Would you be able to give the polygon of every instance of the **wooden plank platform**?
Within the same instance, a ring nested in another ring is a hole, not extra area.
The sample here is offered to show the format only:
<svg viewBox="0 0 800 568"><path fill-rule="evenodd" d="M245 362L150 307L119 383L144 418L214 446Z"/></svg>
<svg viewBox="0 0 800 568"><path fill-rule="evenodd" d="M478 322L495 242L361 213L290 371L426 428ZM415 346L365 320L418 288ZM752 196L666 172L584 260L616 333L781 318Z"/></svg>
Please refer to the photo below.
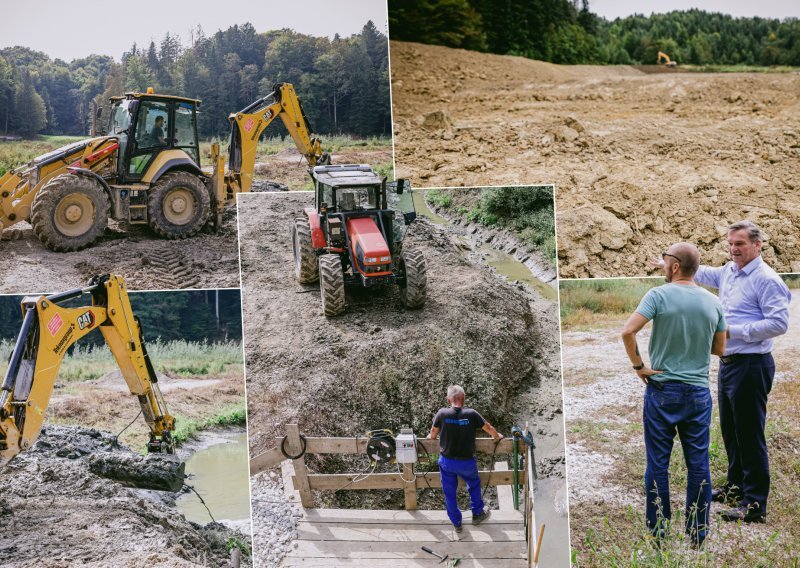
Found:
<svg viewBox="0 0 800 568"><path fill-rule="evenodd" d="M464 531L457 536L444 510L417 510L413 511L334 509L312 509L308 508L298 523L298 536L295 547L282 563L285 567L310 566L325 568L354 566L369 567L447 567L450 560L460 557L459 567L478 568L527 567L525 533L521 512L510 510L493 510L490 519L477 526L471 525L471 513L464 512ZM424 545L443 555L449 554L448 562L439 564L439 559L421 550Z"/></svg>

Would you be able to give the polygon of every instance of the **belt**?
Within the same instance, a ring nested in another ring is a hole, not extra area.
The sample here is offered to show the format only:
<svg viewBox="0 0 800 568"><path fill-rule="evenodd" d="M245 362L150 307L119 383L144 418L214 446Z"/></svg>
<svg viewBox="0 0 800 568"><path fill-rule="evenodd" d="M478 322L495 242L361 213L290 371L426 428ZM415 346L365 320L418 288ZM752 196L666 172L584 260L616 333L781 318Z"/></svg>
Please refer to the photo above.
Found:
<svg viewBox="0 0 800 568"><path fill-rule="evenodd" d="M760 358L772 354L768 352L769 353L738 353L720 357L720 361L724 364L729 364L735 362L739 360L751 358Z"/></svg>

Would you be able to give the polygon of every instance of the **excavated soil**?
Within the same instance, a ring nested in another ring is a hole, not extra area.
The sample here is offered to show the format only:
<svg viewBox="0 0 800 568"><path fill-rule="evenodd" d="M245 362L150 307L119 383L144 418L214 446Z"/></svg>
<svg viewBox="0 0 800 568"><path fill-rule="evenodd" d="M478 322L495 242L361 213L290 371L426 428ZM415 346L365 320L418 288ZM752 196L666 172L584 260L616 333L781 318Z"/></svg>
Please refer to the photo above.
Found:
<svg viewBox="0 0 800 568"><path fill-rule="evenodd" d="M800 73L646 73L629 66L562 66L519 58L391 41L396 175L410 178L416 186L455 186L555 183L560 277L644 276L653 271L648 261L678 240L696 242L708 264L724 262L726 226L745 217L760 223L770 237L763 256L781 273L800 270Z"/></svg>
<svg viewBox="0 0 800 568"><path fill-rule="evenodd" d="M369 429L412 426L418 435L427 434L434 412L444 404L447 384L461 383L469 395L467 402L507 435L512 424L528 422L539 444L537 455L539 471L564 482L563 430L557 312L554 301L546 308L541 297L537 303L523 286L510 285L477 261L479 256L457 230L421 220L411 227L404 246L420 249L425 255L428 271L428 299L422 310L404 310L396 289L348 290L346 315L330 320L322 314L318 285L302 286L295 281L290 234L294 219L313 201L313 194L291 193L283 195L252 195L240 200L239 211L246 356L250 446L253 455L275 446L287 423L298 423L305 434L319 436L359 436ZM402 491L341 492L317 496L318 503L335 507L402 508ZM254 485L253 506L254 534L260 534L261 498ZM355 463L311 460L313 468L326 471ZM420 506L441 506L421 495Z"/></svg>
<svg viewBox="0 0 800 568"><path fill-rule="evenodd" d="M245 536L218 524L199 525L188 522L174 508L174 493L133 489L92 473L88 467L92 456L132 458L137 455L125 446L112 447L113 435L88 428L47 426L36 444L29 450L20 454L0 472L0 481L4 489L0 504L0 549L3 566L59 568L73 566L167 567L220 566L227 565L226 541L231 537L247 540Z"/></svg>

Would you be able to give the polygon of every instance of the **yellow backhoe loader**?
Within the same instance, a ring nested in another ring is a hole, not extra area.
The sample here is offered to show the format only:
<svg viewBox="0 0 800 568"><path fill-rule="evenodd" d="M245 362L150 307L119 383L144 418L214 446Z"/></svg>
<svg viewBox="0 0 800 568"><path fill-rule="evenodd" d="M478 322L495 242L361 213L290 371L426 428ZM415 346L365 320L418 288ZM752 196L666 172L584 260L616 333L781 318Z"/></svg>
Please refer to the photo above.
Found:
<svg viewBox="0 0 800 568"><path fill-rule="evenodd" d="M329 156L322 152L320 140L315 138L292 84L281 83L268 95L259 99L240 111L228 115L232 130L227 170L218 144L213 144L211 168L201 168L196 116L201 100L156 94L149 88L147 93L130 93L113 98L107 134L71 144L44 155L0 177L0 231L22 221L30 222L36 235L49 248L56 251L73 251L87 247L103 234L109 218L129 224L147 224L164 238L185 238L195 234L210 220L214 227L221 225L223 208L234 200L237 193L251 191L258 139L272 121L280 117L310 167L329 163Z"/></svg>
<svg viewBox="0 0 800 568"><path fill-rule="evenodd" d="M156 374L145 347L141 323L133 313L123 279L118 276L106 275L93 278L87 287L48 296L26 297L22 300L23 322L9 361L9 365L0 392L0 466L4 465L20 452L30 448L39 436L61 362L70 346L98 327L115 358L131 393L138 397L143 416L150 430L149 452L174 453L172 434L175 421L168 411L157 383ZM84 294L91 294L92 306L72 308L59 305Z"/></svg>

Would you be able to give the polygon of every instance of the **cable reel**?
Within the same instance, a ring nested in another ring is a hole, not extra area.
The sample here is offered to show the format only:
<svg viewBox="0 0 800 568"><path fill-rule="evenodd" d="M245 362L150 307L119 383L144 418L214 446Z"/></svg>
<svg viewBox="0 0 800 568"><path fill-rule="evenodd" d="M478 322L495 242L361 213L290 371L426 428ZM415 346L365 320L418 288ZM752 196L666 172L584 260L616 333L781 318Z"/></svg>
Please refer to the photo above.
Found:
<svg viewBox="0 0 800 568"><path fill-rule="evenodd" d="M395 462L396 456L396 442L392 431L387 429L370 430L365 434L368 439L366 452L371 462L371 466L374 468L379 464L390 464Z"/></svg>

